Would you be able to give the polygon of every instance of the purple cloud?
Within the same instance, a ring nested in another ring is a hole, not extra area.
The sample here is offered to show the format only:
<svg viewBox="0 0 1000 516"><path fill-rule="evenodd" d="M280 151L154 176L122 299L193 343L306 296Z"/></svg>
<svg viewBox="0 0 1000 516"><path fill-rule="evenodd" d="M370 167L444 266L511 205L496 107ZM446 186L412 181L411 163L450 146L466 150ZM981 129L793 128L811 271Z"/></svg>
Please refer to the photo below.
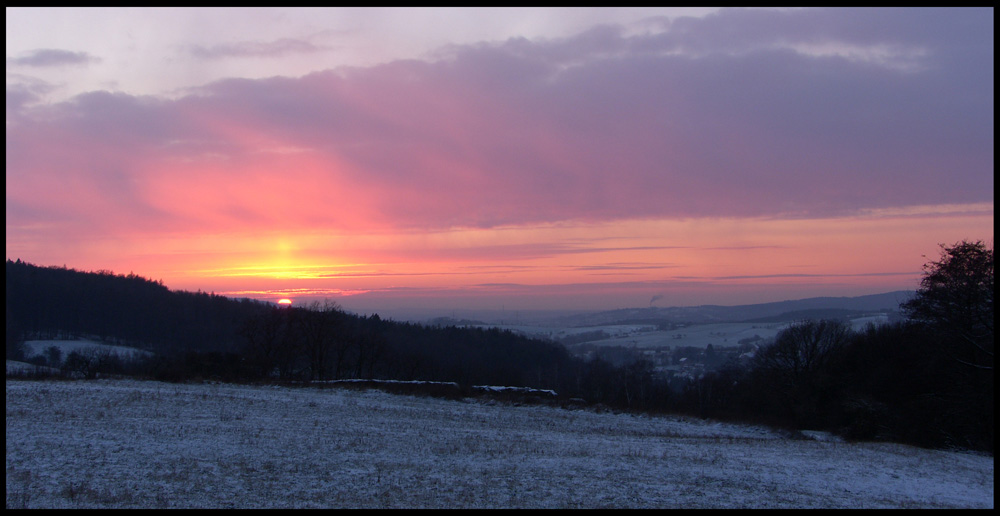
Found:
<svg viewBox="0 0 1000 516"><path fill-rule="evenodd" d="M29 52L22 56L17 58L8 58L7 63L11 65L33 67L48 67L71 66L85 65L94 62L98 62L101 60L84 52L75 52L59 49L38 49Z"/></svg>
<svg viewBox="0 0 1000 516"><path fill-rule="evenodd" d="M226 210L226 221L273 219L276 210L254 211L270 197L298 191L322 200L327 193L356 201L355 205L330 201L310 209L310 225L343 226L360 207L392 226L430 228L649 217L829 216L876 208L949 203L993 202L993 139L992 10L837 9L829 10L725 10L711 17L673 20L663 32L631 36L614 27L599 27L569 39L541 41L518 40L453 48L439 61L398 61L374 67L326 71L299 78L218 81L176 101L94 93L58 105L33 109L7 129L8 205L42 203L50 191L10 187L13 180L52 185L85 185L116 207L120 220L139 212L142 220L171 219L161 206L134 194L134 187L168 172L197 189L200 181L229 198L228 205L206 196L187 203L205 203L203 211ZM205 56L259 55L304 49L291 41L203 50ZM289 188L258 191L259 198L229 194L228 186L245 184L251 175L279 178ZM281 148L309 156L308 169L295 157L273 158ZM193 164L211 160L211 173L193 173Z"/></svg>
<svg viewBox="0 0 1000 516"><path fill-rule="evenodd" d="M325 49L302 39L284 38L272 41L248 41L208 46L197 45L190 48L190 52L194 57L205 59L240 58L260 58L283 57L288 55L320 52Z"/></svg>

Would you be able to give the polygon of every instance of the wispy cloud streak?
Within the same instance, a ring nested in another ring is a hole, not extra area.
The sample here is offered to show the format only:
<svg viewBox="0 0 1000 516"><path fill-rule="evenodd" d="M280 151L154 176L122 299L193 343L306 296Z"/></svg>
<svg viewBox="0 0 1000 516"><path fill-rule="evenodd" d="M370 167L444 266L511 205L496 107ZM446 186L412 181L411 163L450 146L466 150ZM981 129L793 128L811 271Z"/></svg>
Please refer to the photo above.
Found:
<svg viewBox="0 0 1000 516"><path fill-rule="evenodd" d="M282 38L271 41L246 41L208 46L197 45L190 48L190 52L194 57L202 59L245 58L274 58L297 54L310 54L327 50L323 47L318 46L306 40L290 38Z"/></svg>
<svg viewBox="0 0 1000 516"><path fill-rule="evenodd" d="M86 65L92 63L98 62L101 60L85 52L76 52L60 49L37 49L15 58L6 58L7 65L30 67L53 67Z"/></svg>

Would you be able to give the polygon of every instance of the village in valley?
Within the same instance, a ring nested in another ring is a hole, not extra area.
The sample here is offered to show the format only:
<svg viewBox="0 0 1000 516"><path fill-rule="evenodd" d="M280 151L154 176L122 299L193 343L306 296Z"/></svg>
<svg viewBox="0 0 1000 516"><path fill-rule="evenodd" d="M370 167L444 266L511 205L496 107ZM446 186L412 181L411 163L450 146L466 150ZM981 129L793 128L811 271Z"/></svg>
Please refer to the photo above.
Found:
<svg viewBox="0 0 1000 516"><path fill-rule="evenodd" d="M778 333L796 322L776 320L765 322L726 322L694 323L661 321L657 323L606 324L565 327L523 324L502 324L494 326L532 337L556 341L565 346L570 353L585 360L600 359L618 368L644 361L656 378L665 379L678 387L688 381L700 378L707 372L735 366L747 366L757 350L773 342ZM840 318L856 331L864 329L868 325L885 324L902 318L897 311L883 309L878 311L854 313Z"/></svg>

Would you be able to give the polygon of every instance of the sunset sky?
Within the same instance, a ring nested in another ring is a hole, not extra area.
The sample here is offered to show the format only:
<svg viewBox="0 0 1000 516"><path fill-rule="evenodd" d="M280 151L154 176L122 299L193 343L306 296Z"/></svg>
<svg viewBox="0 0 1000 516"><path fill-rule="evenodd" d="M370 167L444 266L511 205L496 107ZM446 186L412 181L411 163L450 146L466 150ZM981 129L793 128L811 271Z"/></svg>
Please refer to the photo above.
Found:
<svg viewBox="0 0 1000 516"><path fill-rule="evenodd" d="M756 303L819 296L853 296L916 288L923 264L960 239L994 241L994 9L528 9L524 8L144 9L6 8L6 255L29 263L138 274L176 289L299 303L328 297L351 311L402 316L413 311L580 309Z"/></svg>

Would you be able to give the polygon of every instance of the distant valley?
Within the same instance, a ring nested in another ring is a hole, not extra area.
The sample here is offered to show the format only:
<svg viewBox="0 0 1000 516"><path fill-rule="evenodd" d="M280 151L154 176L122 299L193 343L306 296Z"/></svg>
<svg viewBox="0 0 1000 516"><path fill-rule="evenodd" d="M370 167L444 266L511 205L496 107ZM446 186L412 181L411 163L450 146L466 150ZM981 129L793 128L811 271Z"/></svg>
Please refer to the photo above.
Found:
<svg viewBox="0 0 1000 516"><path fill-rule="evenodd" d="M820 297L756 304L728 306L716 305L632 308L593 312L499 311L468 313L459 317L441 317L425 321L432 324L475 324L497 326L530 326L575 327L634 324L767 322L792 322L804 319L837 318L859 316L874 312L892 313L899 311L899 305L913 297L914 291L904 290L871 295L851 297Z"/></svg>
<svg viewBox="0 0 1000 516"><path fill-rule="evenodd" d="M857 331L870 324L883 324L900 319L899 306L914 295L914 291L896 291L881 294L853 297L822 297L758 304L731 306L708 305L689 307L649 307L585 313L561 314L538 312L519 312L504 314L493 322L469 319L437 318L425 322L430 325L481 328L500 328L530 337L551 340L564 345L571 354L584 359L600 358L618 366L626 366L640 360L645 360L660 377L684 381L735 362L750 359L756 349L773 341L779 332L793 323L805 320L832 319L842 320Z"/></svg>

